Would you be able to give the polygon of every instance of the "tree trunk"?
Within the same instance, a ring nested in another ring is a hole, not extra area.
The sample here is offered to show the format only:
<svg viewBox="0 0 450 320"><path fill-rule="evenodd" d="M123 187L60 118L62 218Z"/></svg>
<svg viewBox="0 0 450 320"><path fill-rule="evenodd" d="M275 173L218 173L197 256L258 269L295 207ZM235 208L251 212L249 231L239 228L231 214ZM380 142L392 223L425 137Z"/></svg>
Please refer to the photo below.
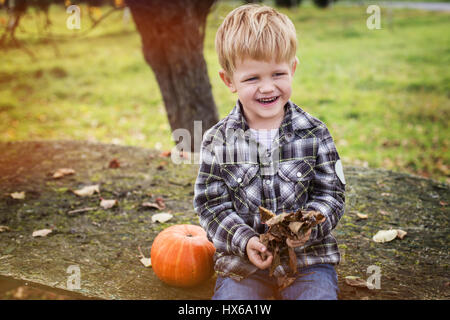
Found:
<svg viewBox="0 0 450 320"><path fill-rule="evenodd" d="M150 65L154 72L160 88L172 131L182 128L187 129L191 135L191 151L194 151L194 121L202 121L202 134L219 120L218 113L215 105L207 72L207 68L203 53L203 43L205 34L206 18L215 0L126 0L142 39L145 60ZM196 144L200 141L196 138Z"/></svg>

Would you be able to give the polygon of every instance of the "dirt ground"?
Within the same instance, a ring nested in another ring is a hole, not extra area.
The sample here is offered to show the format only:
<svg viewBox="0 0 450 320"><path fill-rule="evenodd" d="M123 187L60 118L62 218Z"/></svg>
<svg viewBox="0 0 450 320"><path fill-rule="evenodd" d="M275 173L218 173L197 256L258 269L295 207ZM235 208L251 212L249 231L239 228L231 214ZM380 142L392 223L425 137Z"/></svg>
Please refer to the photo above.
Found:
<svg viewBox="0 0 450 320"><path fill-rule="evenodd" d="M198 168L196 164L177 165L158 151L124 146L90 143L83 141L26 141L0 144L0 225L10 228L0 233L0 273L3 283L16 279L45 286L41 290L67 289L68 269L70 265L79 265L81 274L81 288L74 291L80 298L123 299L209 299L212 295L215 277L194 289L182 289L169 287L157 279L151 268L147 268L140 264L138 246L148 258L153 238L168 225L186 223L199 224L192 203L194 183ZM342 254L342 262L336 269L339 275L340 299L450 299L448 264L450 186L421 177L378 169L351 167L343 165L347 183L346 212L334 232ZM366 271L369 266L378 266L381 273L380 289L355 288L345 283L345 276L358 276L366 280L371 274ZM381 244L373 241L372 237L379 229L403 229L407 234L404 238ZM78 197L71 191L92 184L99 184L101 193L88 197ZM167 207L161 211L142 207L143 202L152 201L161 196ZM152 222L151 216L159 212L171 212L175 217L167 223ZM73 168L76 174L53 180L52 174L59 168ZM99 198L118 200L119 205L111 209L99 208ZM46 228L53 229L52 233L45 237L32 237L33 231ZM9 193L25 191L25 200L12 199ZM73 210L87 207L95 209L79 213L68 213ZM120 163L119 168L108 168L114 158ZM368 214L368 219L359 219L356 213ZM59 298L51 295L49 299Z"/></svg>

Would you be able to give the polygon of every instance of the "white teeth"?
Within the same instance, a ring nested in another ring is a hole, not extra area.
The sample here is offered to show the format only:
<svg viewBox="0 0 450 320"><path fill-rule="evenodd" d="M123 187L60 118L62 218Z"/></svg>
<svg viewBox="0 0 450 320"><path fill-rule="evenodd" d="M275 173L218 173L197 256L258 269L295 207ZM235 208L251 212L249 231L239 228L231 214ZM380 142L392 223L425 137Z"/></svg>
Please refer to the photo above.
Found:
<svg viewBox="0 0 450 320"><path fill-rule="evenodd" d="M265 98L259 99L259 101L264 102L272 102L276 100L277 98L278 97L274 97L272 98Z"/></svg>

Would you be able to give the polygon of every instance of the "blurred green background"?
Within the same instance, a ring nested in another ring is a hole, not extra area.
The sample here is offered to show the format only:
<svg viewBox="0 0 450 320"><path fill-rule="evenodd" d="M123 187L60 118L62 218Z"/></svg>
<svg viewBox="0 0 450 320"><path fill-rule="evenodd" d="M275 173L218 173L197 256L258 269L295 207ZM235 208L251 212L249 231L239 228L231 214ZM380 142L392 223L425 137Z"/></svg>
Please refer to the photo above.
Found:
<svg viewBox="0 0 450 320"><path fill-rule="evenodd" d="M319 8L305 0L300 7L278 9L290 17L297 28L300 64L295 75L291 100L309 113L325 122L335 141L344 165L358 165L383 168L411 173L450 183L449 121L450 111L450 21L449 12L381 8L381 30L370 30L366 27L367 4L350 6L340 2L326 9ZM90 29L92 21L87 18L87 6L81 5L82 13L81 30L66 29L67 14L63 6L50 6L51 34L43 31L44 16L32 9L24 16L15 34L22 47L4 46L0 48L0 140L7 141L49 139L70 139L122 144L167 150L174 146L166 113L159 88L152 71L143 59L140 37L131 18L127 19L122 9L113 13L90 32L80 38L76 35ZM237 97L229 92L218 76L219 66L214 47L215 32L226 14L243 2L219 1L208 16L204 52L214 96L221 118L225 117L234 105ZM0 25L2 32L7 23L7 12L0 9ZM108 11L109 7L100 7L93 14L100 16ZM27 51L34 53L35 61Z"/></svg>

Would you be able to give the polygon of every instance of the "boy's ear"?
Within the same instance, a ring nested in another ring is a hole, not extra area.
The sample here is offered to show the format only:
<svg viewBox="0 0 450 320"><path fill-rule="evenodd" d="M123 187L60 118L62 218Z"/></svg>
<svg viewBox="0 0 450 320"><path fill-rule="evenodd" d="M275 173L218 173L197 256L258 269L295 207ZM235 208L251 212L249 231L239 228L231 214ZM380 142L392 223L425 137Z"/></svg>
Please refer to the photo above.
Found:
<svg viewBox="0 0 450 320"><path fill-rule="evenodd" d="M234 85L232 80L223 69L219 71L219 75L220 77L227 87L229 87L230 91L233 93L235 93L237 91Z"/></svg>
<svg viewBox="0 0 450 320"><path fill-rule="evenodd" d="M296 70L297 66L299 62L299 60L297 56L296 55L294 62L293 60L291 71L291 75L293 76Z"/></svg>

